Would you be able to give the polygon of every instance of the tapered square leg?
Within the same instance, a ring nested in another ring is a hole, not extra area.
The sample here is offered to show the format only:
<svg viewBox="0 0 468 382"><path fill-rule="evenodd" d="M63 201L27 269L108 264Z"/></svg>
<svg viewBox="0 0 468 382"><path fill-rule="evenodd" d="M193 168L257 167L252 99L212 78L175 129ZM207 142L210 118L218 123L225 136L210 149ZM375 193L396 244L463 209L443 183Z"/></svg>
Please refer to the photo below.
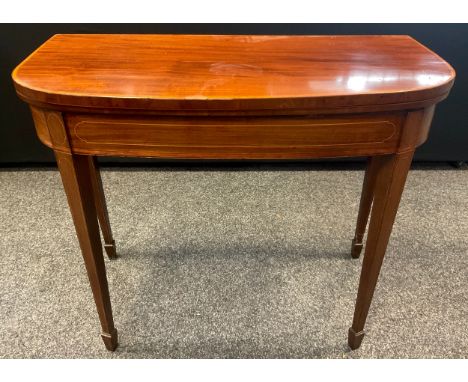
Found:
<svg viewBox="0 0 468 382"><path fill-rule="evenodd" d="M91 184L92 184L94 201L96 210L104 241L104 248L107 254L110 259L116 259L117 257L115 242L113 238L109 217L106 202L104 190L100 173L97 161L94 156L87 156L90 170Z"/></svg>
<svg viewBox="0 0 468 382"><path fill-rule="evenodd" d="M381 156L375 158L377 173L372 212L360 279L358 292L352 326L349 331L348 344L353 349L359 348L364 334L364 327L375 288L399 204L413 155L413 150L398 154Z"/></svg>
<svg viewBox="0 0 468 382"><path fill-rule="evenodd" d="M114 350L117 346L117 332L114 326L106 273L93 194L89 162L86 156L69 154L56 151L55 154L77 234L100 321L102 330L102 337L107 349Z"/></svg>
<svg viewBox="0 0 468 382"><path fill-rule="evenodd" d="M352 240L351 253L351 258L359 258L361 252L363 248L363 240L371 208L374 195L374 189L376 177L378 169L378 159L375 157L369 157L367 166L364 178L356 227L354 239Z"/></svg>

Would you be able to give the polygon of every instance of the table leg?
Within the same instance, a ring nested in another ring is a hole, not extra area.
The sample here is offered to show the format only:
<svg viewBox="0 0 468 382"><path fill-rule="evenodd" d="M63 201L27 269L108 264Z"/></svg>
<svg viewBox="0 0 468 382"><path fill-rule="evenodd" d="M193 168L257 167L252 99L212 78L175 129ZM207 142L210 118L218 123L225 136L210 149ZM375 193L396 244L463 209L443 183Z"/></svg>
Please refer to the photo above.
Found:
<svg viewBox="0 0 468 382"><path fill-rule="evenodd" d="M57 162L73 219L93 294L102 328L102 338L108 350L115 350L118 344L117 339L117 331L114 326L104 261L95 207L93 197L89 160L87 156L73 155L55 151Z"/></svg>
<svg viewBox="0 0 468 382"><path fill-rule="evenodd" d="M117 257L115 243L112 233L105 197L102 181L96 157L92 156L88 156L88 161L90 169L91 183L92 183L94 200L98 219L101 229L104 241L104 247L107 254L110 259L116 259Z"/></svg>
<svg viewBox="0 0 468 382"><path fill-rule="evenodd" d="M352 258L359 258L361 252L363 247L363 240L372 204L376 176L378 169L378 157L369 157L363 183L359 209L354 239L352 241L351 254Z"/></svg>
<svg viewBox="0 0 468 382"><path fill-rule="evenodd" d="M407 176L411 163L414 151L408 151L400 154L380 156L375 158L378 169L375 184L374 199L366 246L352 326L349 330L348 343L351 349L359 348L364 335L364 327L384 256Z"/></svg>

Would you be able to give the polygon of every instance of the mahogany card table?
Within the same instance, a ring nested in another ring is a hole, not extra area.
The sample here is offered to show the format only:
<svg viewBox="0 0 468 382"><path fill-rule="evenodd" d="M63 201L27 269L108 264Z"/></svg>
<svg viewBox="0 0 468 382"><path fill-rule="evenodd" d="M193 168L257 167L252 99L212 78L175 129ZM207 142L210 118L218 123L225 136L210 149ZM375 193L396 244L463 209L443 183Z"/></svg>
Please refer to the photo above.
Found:
<svg viewBox="0 0 468 382"><path fill-rule="evenodd" d="M101 227L105 251L110 259L117 258L96 156L108 156L205 159L285 160L333 157L367 157L368 161L351 252L353 259L360 256L369 214L370 219L353 321L348 333L348 344L353 350L359 347L364 335L364 326L414 151L427 138L436 104L446 98L454 82L455 72L444 60L409 36L313 36L193 35L54 35L22 62L12 74L17 94L29 104L39 140L54 151L76 230L102 328L102 338L107 349L115 350L118 344L117 331L114 326L99 227Z"/></svg>

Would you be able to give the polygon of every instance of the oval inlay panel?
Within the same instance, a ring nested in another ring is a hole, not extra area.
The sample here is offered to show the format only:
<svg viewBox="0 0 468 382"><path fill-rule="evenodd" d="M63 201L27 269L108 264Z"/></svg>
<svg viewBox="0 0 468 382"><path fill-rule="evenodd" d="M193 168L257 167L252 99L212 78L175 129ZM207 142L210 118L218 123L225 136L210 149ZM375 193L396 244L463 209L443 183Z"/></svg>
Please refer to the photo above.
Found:
<svg viewBox="0 0 468 382"><path fill-rule="evenodd" d="M81 154L106 155L137 155L153 157L186 158L217 158L221 159L240 158L273 158L311 158L323 155L329 156L370 155L390 153L396 149L399 139L404 113L388 113L381 115L345 115L337 117L322 116L316 117L201 117L197 118L156 116L149 117L116 116L79 114L66 116L65 121L69 134L73 152Z"/></svg>
<svg viewBox="0 0 468 382"><path fill-rule="evenodd" d="M163 123L88 121L84 120L74 126L74 135L84 142L111 145L116 144L154 146L182 146L186 147L213 146L261 146L276 147L291 146L302 147L332 145L349 145L361 143L374 143L383 142L389 139L395 134L396 128L391 121L383 121L339 123L321 123L305 122L297 123L241 124L237 123L223 124L205 124L189 123L185 124ZM113 134L107 134L111 129Z"/></svg>

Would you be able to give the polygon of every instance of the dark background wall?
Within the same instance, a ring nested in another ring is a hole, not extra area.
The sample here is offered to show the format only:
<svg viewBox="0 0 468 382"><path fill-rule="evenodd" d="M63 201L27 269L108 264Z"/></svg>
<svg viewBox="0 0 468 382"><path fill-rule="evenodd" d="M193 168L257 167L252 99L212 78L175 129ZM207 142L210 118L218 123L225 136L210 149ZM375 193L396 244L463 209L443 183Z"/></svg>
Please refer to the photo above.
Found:
<svg viewBox="0 0 468 382"><path fill-rule="evenodd" d="M416 153L415 159L421 161L468 161L468 24L1 24L0 32L0 165L15 164L52 163L54 159L51 151L40 143L37 139L28 107L16 96L10 75L13 69L18 64L43 42L56 33L178 33L201 34L408 34L433 50L449 62L455 69L457 73L455 84L449 97L438 106L429 139ZM128 159L110 159L105 161L128 161Z"/></svg>

